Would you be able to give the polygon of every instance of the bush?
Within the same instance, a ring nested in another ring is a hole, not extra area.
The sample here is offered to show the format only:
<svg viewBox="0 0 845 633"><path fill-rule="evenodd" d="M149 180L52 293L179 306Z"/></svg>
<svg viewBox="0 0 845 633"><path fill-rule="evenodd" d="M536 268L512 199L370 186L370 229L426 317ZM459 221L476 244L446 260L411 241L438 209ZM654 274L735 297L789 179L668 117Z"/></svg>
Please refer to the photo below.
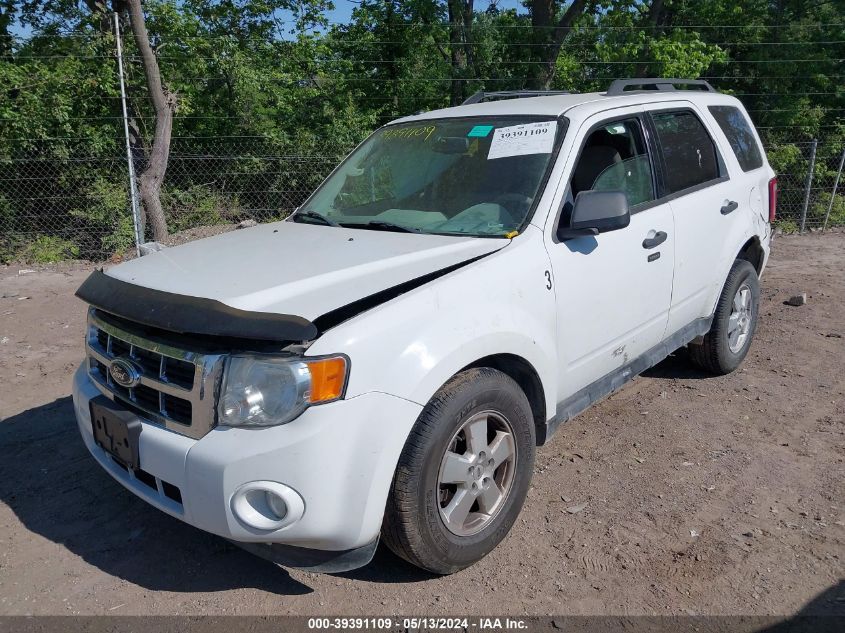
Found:
<svg viewBox="0 0 845 633"><path fill-rule="evenodd" d="M799 226L794 220L790 219L783 219L781 220L776 220L774 224L776 228L778 228L785 234L799 233Z"/></svg>
<svg viewBox="0 0 845 633"><path fill-rule="evenodd" d="M69 240L55 236L39 235L34 241L19 249L13 259L24 262L41 264L58 262L63 260L80 258L80 250L78 246Z"/></svg>
<svg viewBox="0 0 845 633"><path fill-rule="evenodd" d="M94 251L88 255L96 257L101 254L108 254L126 250L134 244L134 227L127 187L125 183L116 183L101 176L95 179L86 194L85 206L72 209L70 215L83 220L86 227L78 229L80 234L89 234L96 239L97 246L90 244Z"/></svg>
<svg viewBox="0 0 845 633"><path fill-rule="evenodd" d="M816 222L823 223L829 205L831 200L831 192L825 192L817 195L817 197L810 209L809 214ZM828 225L833 226L845 225L845 196L840 190L837 194L832 205L829 218Z"/></svg>
<svg viewBox="0 0 845 633"><path fill-rule="evenodd" d="M193 185L186 189L166 188L161 194L161 200L167 219L169 232L174 233L187 229L231 222L241 214L238 197L212 191L203 185Z"/></svg>

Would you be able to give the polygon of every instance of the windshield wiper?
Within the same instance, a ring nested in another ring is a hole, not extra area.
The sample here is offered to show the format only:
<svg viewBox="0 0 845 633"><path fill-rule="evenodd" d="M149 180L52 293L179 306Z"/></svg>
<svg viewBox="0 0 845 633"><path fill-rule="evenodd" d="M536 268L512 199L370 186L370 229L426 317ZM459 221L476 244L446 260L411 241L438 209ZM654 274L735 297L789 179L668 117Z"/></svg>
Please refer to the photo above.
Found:
<svg viewBox="0 0 845 633"><path fill-rule="evenodd" d="M296 222L298 217L312 219L329 226L338 227L341 225L333 220L317 212L309 210L295 212L292 220Z"/></svg>
<svg viewBox="0 0 845 633"><path fill-rule="evenodd" d="M367 228L379 230L384 230L400 232L419 233L420 229L413 228L393 223L388 221L373 220L357 226L361 228Z"/></svg>

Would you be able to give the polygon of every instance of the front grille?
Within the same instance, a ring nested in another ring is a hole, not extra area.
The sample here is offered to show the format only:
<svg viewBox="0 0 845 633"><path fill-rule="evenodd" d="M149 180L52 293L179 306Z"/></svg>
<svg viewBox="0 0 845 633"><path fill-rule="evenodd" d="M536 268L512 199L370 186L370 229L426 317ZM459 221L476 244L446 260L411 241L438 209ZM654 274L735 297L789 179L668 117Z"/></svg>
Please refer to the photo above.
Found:
<svg viewBox="0 0 845 633"><path fill-rule="evenodd" d="M171 342L148 338L110 321L108 317L91 308L89 315L87 343L89 374L93 381L104 394L137 413L140 417L181 434L196 438L204 436L215 425L215 399L222 370L223 355L205 353L174 346ZM139 373L138 383L129 388L116 383L109 371L112 361L118 358L129 361Z"/></svg>

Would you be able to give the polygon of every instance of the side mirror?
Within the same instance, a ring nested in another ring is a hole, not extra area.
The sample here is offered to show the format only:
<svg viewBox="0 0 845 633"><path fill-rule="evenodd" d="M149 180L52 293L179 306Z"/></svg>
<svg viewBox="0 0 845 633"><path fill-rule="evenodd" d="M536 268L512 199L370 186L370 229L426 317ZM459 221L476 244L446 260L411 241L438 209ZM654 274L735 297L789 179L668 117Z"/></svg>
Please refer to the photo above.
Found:
<svg viewBox="0 0 845 633"><path fill-rule="evenodd" d="M626 195L620 191L600 191L591 190L579 192L576 197L569 227L560 226L558 230L558 238L561 240L584 236L592 235L624 228L630 224L630 213Z"/></svg>

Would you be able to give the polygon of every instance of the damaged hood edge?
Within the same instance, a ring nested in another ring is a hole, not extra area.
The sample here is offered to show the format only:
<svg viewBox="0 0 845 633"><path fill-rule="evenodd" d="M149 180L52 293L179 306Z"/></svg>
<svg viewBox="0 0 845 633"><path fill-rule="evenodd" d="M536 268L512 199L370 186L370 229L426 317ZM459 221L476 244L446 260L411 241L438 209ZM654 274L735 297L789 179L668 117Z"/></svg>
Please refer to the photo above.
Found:
<svg viewBox="0 0 845 633"><path fill-rule="evenodd" d="M129 320L175 332L287 342L312 340L331 327L503 248L510 241L467 238L448 238L376 232L354 231L355 237L365 244L368 257L352 257L351 265L334 271L323 268L317 275L298 279L279 273L276 283L262 289L253 284L246 293L225 297L220 294L227 280L218 278L211 296L196 296L175 290L189 287L201 290L208 279L198 279L198 271L184 264L193 261L176 252L186 247L178 247L118 266L105 273L99 270L85 280L76 295L95 307ZM150 287L140 281L161 279L162 268L170 269L165 288ZM352 241L333 228L319 236ZM388 244L385 261L378 258L376 243ZM247 274L248 270L228 269L230 275ZM190 246L215 241L211 239L185 245ZM319 230L325 227L308 227Z"/></svg>

